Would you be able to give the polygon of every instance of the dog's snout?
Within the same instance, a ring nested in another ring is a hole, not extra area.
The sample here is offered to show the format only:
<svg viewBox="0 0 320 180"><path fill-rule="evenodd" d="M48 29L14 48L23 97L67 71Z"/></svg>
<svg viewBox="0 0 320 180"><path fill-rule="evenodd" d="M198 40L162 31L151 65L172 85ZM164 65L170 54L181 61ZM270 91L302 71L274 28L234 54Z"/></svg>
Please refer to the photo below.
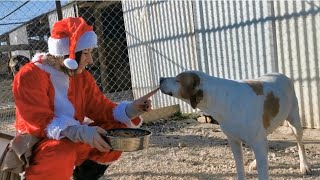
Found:
<svg viewBox="0 0 320 180"><path fill-rule="evenodd" d="M165 78L161 77L160 78L160 84L163 82Z"/></svg>

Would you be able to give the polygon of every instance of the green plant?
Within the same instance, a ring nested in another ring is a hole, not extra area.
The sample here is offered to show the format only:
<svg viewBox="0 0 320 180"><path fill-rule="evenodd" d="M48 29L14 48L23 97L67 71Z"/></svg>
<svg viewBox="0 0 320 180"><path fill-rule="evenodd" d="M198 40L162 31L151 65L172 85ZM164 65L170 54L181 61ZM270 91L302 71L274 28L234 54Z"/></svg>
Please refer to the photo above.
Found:
<svg viewBox="0 0 320 180"><path fill-rule="evenodd" d="M171 116L170 117L171 120L180 121L178 120L191 119L196 119L199 115L192 113L183 113L179 111L175 113Z"/></svg>

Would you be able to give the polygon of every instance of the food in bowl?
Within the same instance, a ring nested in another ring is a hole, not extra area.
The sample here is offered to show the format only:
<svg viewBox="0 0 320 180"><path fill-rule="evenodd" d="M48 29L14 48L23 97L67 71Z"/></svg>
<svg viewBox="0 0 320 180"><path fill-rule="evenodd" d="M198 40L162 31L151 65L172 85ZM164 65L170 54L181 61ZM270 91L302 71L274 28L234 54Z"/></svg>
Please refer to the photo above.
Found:
<svg viewBox="0 0 320 180"><path fill-rule="evenodd" d="M107 134L107 136L120 137L134 137L145 136L149 134L151 134L147 131L143 131L139 129L140 130L126 129L113 129L115 130L110 130Z"/></svg>
<svg viewBox="0 0 320 180"><path fill-rule="evenodd" d="M109 143L113 150L123 151L126 152L130 152L144 149L148 147L150 136L153 133L147 130L136 128L116 128L118 129L113 129L107 130L107 134L103 138Z"/></svg>

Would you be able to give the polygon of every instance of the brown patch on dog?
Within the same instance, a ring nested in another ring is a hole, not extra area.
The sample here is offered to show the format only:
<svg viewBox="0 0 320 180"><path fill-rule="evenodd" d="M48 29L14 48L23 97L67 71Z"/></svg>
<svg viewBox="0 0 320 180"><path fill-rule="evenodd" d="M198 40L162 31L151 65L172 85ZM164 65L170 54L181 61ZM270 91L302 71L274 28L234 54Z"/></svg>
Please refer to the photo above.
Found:
<svg viewBox="0 0 320 180"><path fill-rule="evenodd" d="M265 101L264 102L263 122L263 125L266 130L270 125L270 122L272 118L273 118L278 114L280 106L279 103L279 98L274 96L273 92L270 92L266 97Z"/></svg>
<svg viewBox="0 0 320 180"><path fill-rule="evenodd" d="M190 101L191 106L195 109L196 108L198 103L203 99L203 91L198 89L197 87L199 86L200 82L200 78L197 74L190 72L186 72L180 74L176 77L180 84L181 85L179 93L180 93L181 97L185 99L189 99Z"/></svg>
<svg viewBox="0 0 320 180"><path fill-rule="evenodd" d="M197 93L196 93L192 96L190 98L190 102L192 107L195 109L200 102L203 98L203 92L202 90L198 90Z"/></svg>
<svg viewBox="0 0 320 180"><path fill-rule="evenodd" d="M251 80L246 82L248 83L248 84L256 94L257 95L263 95L263 87L262 82L258 81L255 81Z"/></svg>

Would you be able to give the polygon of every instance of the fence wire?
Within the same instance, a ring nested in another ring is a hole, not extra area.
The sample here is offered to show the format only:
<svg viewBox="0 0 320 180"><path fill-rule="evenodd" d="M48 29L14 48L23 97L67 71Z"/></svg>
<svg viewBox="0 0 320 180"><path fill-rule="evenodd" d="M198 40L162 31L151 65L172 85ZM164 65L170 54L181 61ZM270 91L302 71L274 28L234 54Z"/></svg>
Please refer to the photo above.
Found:
<svg viewBox="0 0 320 180"><path fill-rule="evenodd" d="M5 2L0 2L0 10L8 9L13 11L0 11L0 45L1 49L0 70L0 80L1 84L0 99L0 120L1 122L0 131L12 131L14 118L14 104L11 86L14 72L21 60L15 57L18 55L27 57L29 60L36 52L48 52L46 41L50 35L50 30L53 24L57 19L56 7L54 1L9 1ZM62 1L62 11L63 17L82 16L89 24L94 25L94 30L97 34L98 38L99 48L95 49L93 55L94 63L87 68L93 75L104 94L112 100L117 102L125 100L133 100L130 70L123 17L122 6L120 1L112 1L104 2L100 1L94 2L66 2ZM8 68L9 61L14 68Z"/></svg>

